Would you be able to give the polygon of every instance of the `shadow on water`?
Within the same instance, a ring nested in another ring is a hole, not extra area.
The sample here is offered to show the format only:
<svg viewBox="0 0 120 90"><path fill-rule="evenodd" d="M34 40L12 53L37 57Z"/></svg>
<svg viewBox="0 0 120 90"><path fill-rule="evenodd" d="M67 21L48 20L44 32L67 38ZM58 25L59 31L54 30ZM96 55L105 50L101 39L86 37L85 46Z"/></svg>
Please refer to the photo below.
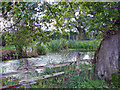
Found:
<svg viewBox="0 0 120 90"><path fill-rule="evenodd" d="M81 57L79 58L84 59L92 59L94 55L94 54L93 50L92 52L81 52L77 50L72 50L68 51L63 51L55 53L56 52L52 53L48 53L47 55L42 55L38 57L34 58L28 58L24 60L13 60L2 62L0 64L0 73L3 73L14 72L18 70L20 68L28 66L40 66L55 63L53 64L64 62L76 61L76 56L78 51L79 52L81 53ZM38 70L31 71L31 74L24 76L24 74L17 74L11 76L21 79L34 77L38 74L44 72L44 70L42 69L36 69ZM5 76L8 77L10 76Z"/></svg>

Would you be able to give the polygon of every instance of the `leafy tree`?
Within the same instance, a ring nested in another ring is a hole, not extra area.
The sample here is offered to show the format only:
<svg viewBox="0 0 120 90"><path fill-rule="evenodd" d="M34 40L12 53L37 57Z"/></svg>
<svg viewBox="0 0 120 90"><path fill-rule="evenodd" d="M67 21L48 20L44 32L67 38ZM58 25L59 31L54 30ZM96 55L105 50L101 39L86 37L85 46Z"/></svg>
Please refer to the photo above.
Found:
<svg viewBox="0 0 120 90"><path fill-rule="evenodd" d="M95 68L95 76L101 78L101 75L104 75L104 77L108 82L111 78L111 74L116 73L116 68L118 68L118 59L120 55L120 46L119 48L120 40L120 2L74 2L76 3L71 2L67 3L68 2L60 2L52 4L46 2L40 3L40 6L38 6L38 3L26 2L20 2L22 3L16 2L15 3L9 2L2 2L2 18L3 16L6 20L10 20L12 19L14 23L9 27L6 27L8 31L13 33L13 35L19 35L14 37L18 38L20 34L21 35L22 30L30 37L31 33L32 33L37 32L38 32L43 25L43 24L47 26L48 27L47 23L51 23L54 19L56 22L55 26L57 30L58 31L62 31L64 34L65 29L69 29L75 27L76 27L79 32L79 33L84 30L81 26L85 28L89 29L89 32L93 31L94 32L99 32L103 39L95 54L94 60ZM20 38L20 43L15 43L16 47L16 49L20 51L19 55L22 51L21 49L23 44L20 45L21 41L21 39ZM36 12L40 12L40 14L45 15L42 19L35 16ZM76 18L75 22L71 22L71 18ZM76 10L80 11L79 12L78 16L75 15ZM88 18L88 15L92 15L93 16ZM28 40L29 43L29 39L24 39ZM32 32L30 33L27 32Z"/></svg>
<svg viewBox="0 0 120 90"><path fill-rule="evenodd" d="M47 10L44 17L43 16L43 21L45 21L49 23L53 22L52 21L52 20L56 20L56 24L57 23L55 26L59 32L60 29L63 33L65 30L66 29L67 29L71 30L76 28L79 33L79 40L81 37L82 31L84 34L85 35L86 30L84 29L88 26L89 16L85 15L87 14L82 13L81 9L80 5L81 7L81 3L76 3L72 2L68 3L64 2L58 2L60 3L51 4L53 5L47 4L46 3L46 8L48 8L44 10ZM76 10L78 14L79 13L80 14L76 15Z"/></svg>
<svg viewBox="0 0 120 90"><path fill-rule="evenodd" d="M12 24L6 26L3 30L6 31L7 37L6 35L6 40L7 38L8 42L12 41L12 44L16 46L15 47L20 58L22 57L23 47L28 45L33 42L33 38L31 37L37 37L38 34L37 33L41 32L40 26L39 26L36 24L38 20L38 18L34 16L37 12L36 7L37 9L38 4L37 3L29 2L4 2L0 3L2 4L2 18L3 18L8 21L13 21L13 23L10 23Z"/></svg>
<svg viewBox="0 0 120 90"><path fill-rule="evenodd" d="M51 19L55 19L57 23L56 28L61 27L61 29L62 31L66 29L66 28L70 28L72 24L77 27L79 32L80 31L82 30L81 27L84 21L84 17L88 15L92 15L92 17L90 17L90 22L88 19L89 25L86 25L89 30L89 32L99 32L98 34L102 35L102 39L103 39L95 54L94 60L95 68L95 76L99 78L101 78L103 75L106 80L107 81L111 80L112 74L117 72L118 64L118 59L120 55L120 49L119 45L120 41L120 4L119 2L84 2L80 3L78 2L74 3L70 2L69 3L63 2L58 2L57 4L51 5L46 5L48 8L46 12L46 16L44 18L48 16L49 18L47 19L48 23ZM71 18L77 18L76 21L77 23L78 21L78 25L70 21ZM75 10L80 10L78 17L75 17ZM68 20L66 24L65 21L65 20ZM80 19L80 23L79 21ZM114 62L114 66L113 64ZM68 22L69 21L71 22Z"/></svg>
<svg viewBox="0 0 120 90"><path fill-rule="evenodd" d="M100 79L103 77L101 76L103 76L105 80L109 82L111 80L112 76L113 73L117 73L118 71L118 60L120 56L120 45L119 47L120 41L120 9L120 3L118 2L107 2L95 3L97 2L91 3L86 2L82 4L86 7L83 7L83 11L84 9L88 14L92 14L93 16L92 20L91 25L89 28L89 30L93 29L94 31L98 31L102 33L102 35L101 33L103 39L95 54L93 63L95 64L94 73L94 75Z"/></svg>

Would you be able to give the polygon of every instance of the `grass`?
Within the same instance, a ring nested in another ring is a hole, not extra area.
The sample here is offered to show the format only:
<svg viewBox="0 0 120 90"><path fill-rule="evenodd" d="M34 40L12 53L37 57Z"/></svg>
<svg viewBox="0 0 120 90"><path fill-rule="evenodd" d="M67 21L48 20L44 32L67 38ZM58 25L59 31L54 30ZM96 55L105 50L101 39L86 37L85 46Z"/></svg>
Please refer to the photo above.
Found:
<svg viewBox="0 0 120 90"><path fill-rule="evenodd" d="M5 78L6 77L0 77L1 81L2 79L2 84L1 82L2 86L6 86L13 85L18 83L19 79L13 77L9 77Z"/></svg>
<svg viewBox="0 0 120 90"><path fill-rule="evenodd" d="M10 45L3 47L4 46L0 46L0 50L15 50L15 46L13 45Z"/></svg>
<svg viewBox="0 0 120 90"><path fill-rule="evenodd" d="M45 45L49 50L50 51L59 51L65 48L65 50L68 46L69 49L74 49L89 50L96 50L99 45L101 40L85 40L77 41L69 40L69 41L62 39L58 40L53 40L49 42L46 42ZM6 49L10 50L14 50L15 48L15 46L13 45L8 45L10 46L0 47L0 50L8 50Z"/></svg>
<svg viewBox="0 0 120 90"><path fill-rule="evenodd" d="M49 51L54 52L58 52L64 49L67 49L68 48L67 41L68 40L63 39L59 39L57 40L53 40L49 42L47 42L45 43L49 50Z"/></svg>
<svg viewBox="0 0 120 90"><path fill-rule="evenodd" d="M111 88L111 86L103 80L94 79L92 76L93 76L93 69L89 70L89 77L88 74L88 68L92 67L90 63L89 65L83 64L79 65L82 67L80 67L81 69L81 73L79 77L76 73L75 65L73 64L74 65L67 66L60 68L46 69L44 73L43 74L43 75L48 74L54 73L57 72L64 71L65 73L66 74L54 77L49 78L42 80L36 80L37 84L29 86L31 87L29 88Z"/></svg>
<svg viewBox="0 0 120 90"><path fill-rule="evenodd" d="M37 80L36 82L38 83L35 85L31 85L31 88L108 88L108 84L103 80L94 80L90 77L87 76L87 70L89 66L84 64L85 65L81 65L82 74L81 72L80 76L77 75L75 71L75 67L74 65L70 65L69 67L67 66L62 68L61 71L63 68L63 71L67 71L65 73L65 75L58 76L56 77L52 77L47 79L41 80ZM90 72L91 76L93 72L92 73L92 69ZM45 72L48 72L48 70L50 75L50 72L47 68L47 71ZM54 70L58 69L59 68L54 68ZM71 66L71 70L70 68ZM49 73L47 73L45 73L47 74Z"/></svg>
<svg viewBox="0 0 120 90"><path fill-rule="evenodd" d="M42 43L38 43L36 46L37 51L38 55L45 55L48 51L47 47Z"/></svg>
<svg viewBox="0 0 120 90"><path fill-rule="evenodd" d="M66 73L64 75L56 76L57 77L52 77L42 80L37 80L34 82L38 82L36 84L32 85L30 85L30 88L86 88L84 89L89 88L101 88L108 89L117 88L118 90L118 87L115 87L113 84L109 83L111 84L106 83L104 79L100 80L94 78L93 75L93 68L92 64L87 64L89 65L84 64L80 64L80 66L81 72L79 76L76 73L76 69L75 64L72 64L72 65L61 67L53 68L49 69L51 68L46 68L44 72L45 73L39 74L37 74L37 76L41 76L43 75L50 74L63 71ZM12 85L16 84L19 80L14 78L12 82L11 78L7 78L6 80L4 78L2 83L5 85L3 86L8 85ZM22 87L17 87L20 88L24 88L24 86L20 86ZM8 81L7 83L6 81L7 79Z"/></svg>
<svg viewBox="0 0 120 90"><path fill-rule="evenodd" d="M83 40L79 41L67 40L61 39L59 40L53 40L49 42L46 43L46 45L49 49L51 51L59 51L65 49L77 49L83 51L87 50L88 51L94 50L95 51L98 47L99 45L101 40Z"/></svg>
<svg viewBox="0 0 120 90"><path fill-rule="evenodd" d="M72 40L68 41L68 48L73 49L85 50L89 50L87 51L92 50L96 50L99 45L101 40L86 40L82 41L84 40L80 41L75 41Z"/></svg>

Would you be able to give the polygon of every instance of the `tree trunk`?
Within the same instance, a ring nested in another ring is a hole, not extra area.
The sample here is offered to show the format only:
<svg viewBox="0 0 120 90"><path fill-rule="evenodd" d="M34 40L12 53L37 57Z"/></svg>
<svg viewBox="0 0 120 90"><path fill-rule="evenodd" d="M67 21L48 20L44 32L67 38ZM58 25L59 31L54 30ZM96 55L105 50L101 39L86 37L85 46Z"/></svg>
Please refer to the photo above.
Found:
<svg viewBox="0 0 120 90"><path fill-rule="evenodd" d="M78 39L81 40L82 35L82 31L81 27L77 27L77 29L79 33Z"/></svg>
<svg viewBox="0 0 120 90"><path fill-rule="evenodd" d="M83 30L83 35L84 33L83 38L85 40L87 40L87 36L85 30Z"/></svg>
<svg viewBox="0 0 120 90"><path fill-rule="evenodd" d="M113 35L109 35L109 36L108 38L104 38L101 43L99 47L98 48L98 49L95 54L93 63L95 64L94 71L95 78L96 77L99 79L103 78L102 77L108 82L112 79L112 75L113 73L117 73L118 71L117 72L118 68L118 61L119 57L120 53L119 55L120 47L119 45L120 41L120 31L118 32L117 33Z"/></svg>

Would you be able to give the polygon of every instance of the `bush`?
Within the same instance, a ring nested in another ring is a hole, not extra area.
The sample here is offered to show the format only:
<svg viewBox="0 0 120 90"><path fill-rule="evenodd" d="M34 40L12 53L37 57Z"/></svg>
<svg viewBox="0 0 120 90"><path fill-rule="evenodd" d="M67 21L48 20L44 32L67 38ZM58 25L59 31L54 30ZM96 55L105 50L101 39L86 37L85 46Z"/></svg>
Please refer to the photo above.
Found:
<svg viewBox="0 0 120 90"><path fill-rule="evenodd" d="M6 45L5 34L3 33L0 37L1 41L0 42L0 46L5 46Z"/></svg>
<svg viewBox="0 0 120 90"><path fill-rule="evenodd" d="M53 40L49 42L46 43L47 46L50 51L58 51L63 50L68 48L68 45L67 40L63 39L59 39L61 40Z"/></svg>
<svg viewBox="0 0 120 90"><path fill-rule="evenodd" d="M3 50L5 51L0 51L0 56L1 54L0 58L2 61L12 59L17 59L18 57L17 58L16 54L14 50Z"/></svg>
<svg viewBox="0 0 120 90"><path fill-rule="evenodd" d="M42 43L38 43L36 46L37 51L38 55L45 55L47 52L47 47Z"/></svg>
<svg viewBox="0 0 120 90"><path fill-rule="evenodd" d="M24 48L22 54L24 58L37 57L38 55L37 51L35 46L32 46L28 48Z"/></svg>
<svg viewBox="0 0 120 90"><path fill-rule="evenodd" d="M112 73L112 80L111 81L112 85L116 86L114 87L119 87L120 89L120 75L118 73L114 73L113 75Z"/></svg>
<svg viewBox="0 0 120 90"><path fill-rule="evenodd" d="M68 49L68 41L65 39L60 39L60 43L62 47L61 48L62 50L67 49Z"/></svg>
<svg viewBox="0 0 120 90"><path fill-rule="evenodd" d="M61 47L60 40L54 40L50 42L49 42L46 44L49 50L52 51L60 51L62 46Z"/></svg>

